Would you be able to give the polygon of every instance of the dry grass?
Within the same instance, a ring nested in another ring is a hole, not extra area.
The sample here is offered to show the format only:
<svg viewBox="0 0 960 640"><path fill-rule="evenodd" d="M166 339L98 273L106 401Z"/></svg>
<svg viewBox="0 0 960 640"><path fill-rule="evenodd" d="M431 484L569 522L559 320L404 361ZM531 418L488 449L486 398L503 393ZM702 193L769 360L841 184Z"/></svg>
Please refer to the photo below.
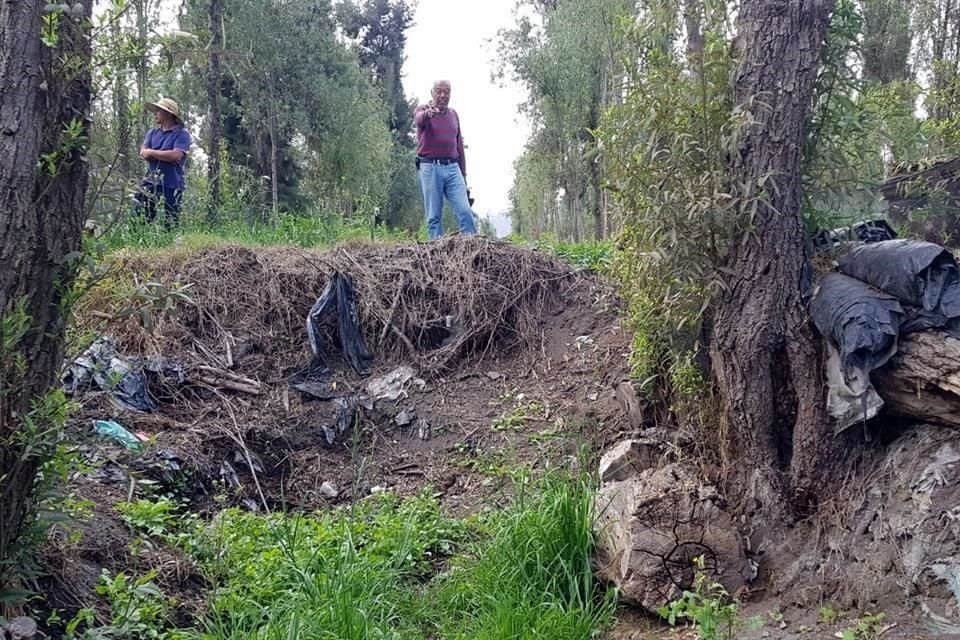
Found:
<svg viewBox="0 0 960 640"><path fill-rule="evenodd" d="M148 332L135 317L109 323L104 330L114 336L122 353L169 356L188 365L199 363L230 365L233 359L243 360L240 371L262 372L279 363L303 362L308 357L305 317L334 271L350 275L355 287L361 333L379 363L411 362L427 374L451 369L460 359L488 352L494 345L501 351L534 344L542 313L558 299L561 284L576 278L575 271L545 253L479 237L452 237L431 244L343 246L330 252L277 247L255 250L234 245L191 251L118 252L111 286L93 291L79 312L80 322L89 329L98 318L109 316L129 304L130 283L152 279L167 287L189 283L193 304L181 304L174 318L158 318L157 328Z"/></svg>

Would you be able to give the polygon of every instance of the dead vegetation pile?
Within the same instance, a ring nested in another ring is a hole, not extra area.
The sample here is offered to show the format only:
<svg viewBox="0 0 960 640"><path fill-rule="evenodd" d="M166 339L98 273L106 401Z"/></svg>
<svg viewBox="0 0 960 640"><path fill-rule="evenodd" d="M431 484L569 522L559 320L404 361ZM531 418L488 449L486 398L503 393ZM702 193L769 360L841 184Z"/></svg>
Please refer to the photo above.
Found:
<svg viewBox="0 0 960 640"><path fill-rule="evenodd" d="M114 336L120 353L168 357L189 365L202 364L239 371L255 379L282 363L285 367L308 359L306 314L336 272L348 275L352 281L362 336L377 363L408 362L427 374L444 372L461 359L488 353L495 346L500 351L532 345L537 340L540 318L557 305L561 286L576 281L576 271L544 253L485 238L454 236L435 243L410 245L343 246L329 252L286 248L251 249L233 245L193 251L118 253L110 279L91 294L78 314L83 325ZM171 305L169 293L183 287L189 301ZM327 338L336 343L335 330ZM102 322L120 315L123 320Z"/></svg>

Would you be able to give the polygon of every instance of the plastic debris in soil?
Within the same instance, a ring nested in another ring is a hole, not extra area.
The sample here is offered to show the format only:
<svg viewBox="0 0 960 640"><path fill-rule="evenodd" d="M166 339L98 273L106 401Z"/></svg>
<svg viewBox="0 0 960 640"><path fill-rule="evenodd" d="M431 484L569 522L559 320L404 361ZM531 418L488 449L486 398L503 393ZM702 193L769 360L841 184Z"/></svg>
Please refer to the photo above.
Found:
<svg viewBox="0 0 960 640"><path fill-rule="evenodd" d="M324 356L333 351L324 339L324 325L335 319L336 323L336 335L342 354L356 373L362 377L369 375L372 358L359 331L358 314L354 298L354 288L350 276L336 271L307 316L308 336L315 362L324 362ZM318 367L317 373L322 373L322 369Z"/></svg>
<svg viewBox="0 0 960 640"><path fill-rule="evenodd" d="M816 250L826 250L837 244L854 241L858 241L872 243L896 239L897 235L895 231L886 220L879 219L864 221L847 226L830 230L822 229L815 233L812 240Z"/></svg>
<svg viewBox="0 0 960 640"><path fill-rule="evenodd" d="M415 373L412 367L406 366L401 366L388 373L387 375L369 380L366 387L367 393L376 400L388 400L395 401L405 394L405 385L414 378Z"/></svg>
<svg viewBox="0 0 960 640"><path fill-rule="evenodd" d="M163 359L129 359L118 355L113 341L108 335L98 339L67 367L61 379L61 383L65 392L72 397L94 387L109 393L112 401L121 409L147 413L156 411L156 402L150 392L149 377L164 384L176 386L182 385L186 380L185 370L179 365Z"/></svg>
<svg viewBox="0 0 960 640"><path fill-rule="evenodd" d="M94 429L97 434L111 440L127 449L139 452L143 450L143 444L140 439L117 422L110 420L97 420L94 425Z"/></svg>

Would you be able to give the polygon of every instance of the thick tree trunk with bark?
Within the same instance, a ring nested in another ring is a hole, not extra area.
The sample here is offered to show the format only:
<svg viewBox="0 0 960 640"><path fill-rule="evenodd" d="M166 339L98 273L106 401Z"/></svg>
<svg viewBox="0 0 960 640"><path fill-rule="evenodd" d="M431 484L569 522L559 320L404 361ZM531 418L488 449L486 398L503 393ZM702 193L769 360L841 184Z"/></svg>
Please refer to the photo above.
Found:
<svg viewBox="0 0 960 640"><path fill-rule="evenodd" d="M209 154L208 177L210 193L208 220L214 223L219 214L221 195L221 164L220 160L221 128L219 101L221 71L220 66L220 55L223 45L222 0L209 0L209 28L211 36L208 59L207 93L209 114Z"/></svg>
<svg viewBox="0 0 960 640"><path fill-rule="evenodd" d="M65 299L71 283L72 254L78 250L83 224L87 172L84 158L90 100L88 23L92 2L81 2L82 16L60 15L55 48L41 43L41 20L46 7L43 1L0 2L0 266L0 419L0 590L8 576L3 574L29 511L36 471L51 443L51 434L31 442L24 425L36 419L30 431L51 428L47 415L33 410L55 383L62 361L64 328L66 320ZM21 335L15 330L20 308L28 320ZM80 137L64 134L67 127L77 127ZM38 161L45 155L52 163Z"/></svg>
<svg viewBox="0 0 960 640"><path fill-rule="evenodd" d="M770 519L782 515L791 492L816 493L821 464L830 446L825 410L820 357L808 319L805 296L810 274L801 209L801 161L804 125L811 102L822 47L834 1L830 0L744 0L739 7L737 42L740 60L734 83L735 103L753 118L741 131L736 156L730 159L734 187L742 198L762 197L750 231L738 240L729 257L729 291L717 309L711 348L714 372L724 401L728 461L737 461L732 471L741 508Z"/></svg>

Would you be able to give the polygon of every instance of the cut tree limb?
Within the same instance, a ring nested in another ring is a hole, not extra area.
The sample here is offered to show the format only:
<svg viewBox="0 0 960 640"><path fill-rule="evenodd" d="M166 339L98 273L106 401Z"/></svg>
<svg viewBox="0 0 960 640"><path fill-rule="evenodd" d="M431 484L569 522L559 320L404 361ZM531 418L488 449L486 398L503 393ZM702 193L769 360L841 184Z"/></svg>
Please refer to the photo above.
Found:
<svg viewBox="0 0 960 640"><path fill-rule="evenodd" d="M960 426L960 340L939 332L920 332L901 337L898 352L886 366L874 372L872 378L877 390L886 403L887 410L895 414L951 426Z"/></svg>
<svg viewBox="0 0 960 640"><path fill-rule="evenodd" d="M259 395L262 391L262 386L260 382L240 375L233 372L227 371L204 365L195 368L195 375L190 376L200 382L216 388L231 390L254 395Z"/></svg>

